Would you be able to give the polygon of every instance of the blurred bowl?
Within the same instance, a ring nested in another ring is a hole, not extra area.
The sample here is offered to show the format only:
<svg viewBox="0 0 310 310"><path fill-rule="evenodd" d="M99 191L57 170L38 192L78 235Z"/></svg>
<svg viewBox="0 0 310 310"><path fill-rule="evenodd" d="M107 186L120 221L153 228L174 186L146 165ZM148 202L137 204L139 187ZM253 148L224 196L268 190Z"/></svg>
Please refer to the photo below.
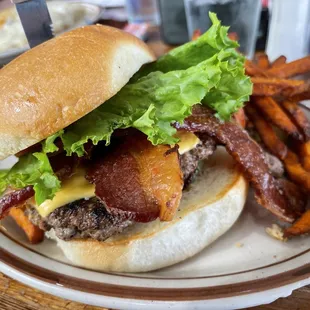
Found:
<svg viewBox="0 0 310 310"><path fill-rule="evenodd" d="M53 22L54 31L56 36L67 31L83 26L95 23L96 21L100 19L104 9L98 5L81 2L48 1L48 5ZM29 47L20 22L16 11L14 7L12 7L1 12L0 13L0 66L5 65L19 55L29 49Z"/></svg>

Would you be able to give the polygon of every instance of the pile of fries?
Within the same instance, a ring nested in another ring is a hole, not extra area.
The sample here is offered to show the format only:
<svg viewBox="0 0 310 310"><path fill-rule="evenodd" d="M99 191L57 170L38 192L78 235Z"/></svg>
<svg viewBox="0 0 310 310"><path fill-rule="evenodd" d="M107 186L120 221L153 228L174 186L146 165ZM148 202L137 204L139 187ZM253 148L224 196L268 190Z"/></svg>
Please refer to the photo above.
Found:
<svg viewBox="0 0 310 310"><path fill-rule="evenodd" d="M287 64L285 56L281 56L271 64L266 54L262 53L257 53L253 62L247 60L245 65L247 75L251 76L254 87L250 101L244 109L250 125L254 127L266 149L275 156L283 163L288 179L296 185L305 199L310 194L310 123L299 104L300 100L310 99L310 82L305 80L295 79L291 78L310 72L310 56L288 63ZM290 227L286 229L284 233L286 237L299 235L310 232L310 210L303 212L300 218Z"/></svg>

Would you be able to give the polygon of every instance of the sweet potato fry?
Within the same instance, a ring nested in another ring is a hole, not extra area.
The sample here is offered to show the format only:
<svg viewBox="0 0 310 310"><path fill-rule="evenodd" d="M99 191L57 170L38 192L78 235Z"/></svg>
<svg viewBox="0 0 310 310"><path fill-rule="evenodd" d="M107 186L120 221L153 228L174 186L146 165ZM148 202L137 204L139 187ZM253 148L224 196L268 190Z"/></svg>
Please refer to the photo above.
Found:
<svg viewBox="0 0 310 310"><path fill-rule="evenodd" d="M303 166L306 170L310 172L310 141L304 142L306 143L301 144L300 149L300 155Z"/></svg>
<svg viewBox="0 0 310 310"><path fill-rule="evenodd" d="M255 77L261 77L272 78L275 76L269 73L265 70L259 67L255 64L249 60L247 59L245 62L245 71L248 76Z"/></svg>
<svg viewBox="0 0 310 310"><path fill-rule="evenodd" d="M285 237L296 236L304 234L310 232L310 210L307 210L292 226L286 229L285 228L284 235Z"/></svg>
<svg viewBox="0 0 310 310"><path fill-rule="evenodd" d="M287 149L286 145L282 142L278 136L276 135L271 126L256 110L253 106L247 105L245 109L247 114L249 118L253 123L258 133L266 147L270 150L269 151L283 161L286 170L291 180L303 187L307 192L310 192L310 173L305 170L300 163L297 155L291 151Z"/></svg>
<svg viewBox="0 0 310 310"><path fill-rule="evenodd" d="M280 56L275 60L272 62L271 66L272 68L276 68L286 63L286 59L287 60L285 56L282 55Z"/></svg>
<svg viewBox="0 0 310 310"><path fill-rule="evenodd" d="M201 36L201 30L199 29L195 29L192 35L191 41L193 41L197 39Z"/></svg>
<svg viewBox="0 0 310 310"><path fill-rule="evenodd" d="M268 57L265 53L256 53L255 56L255 60L258 67L262 69L269 69L270 65L270 63Z"/></svg>
<svg viewBox="0 0 310 310"><path fill-rule="evenodd" d="M239 37L237 33L235 32L229 32L228 35L229 38L234 41L238 41L239 39Z"/></svg>
<svg viewBox="0 0 310 310"><path fill-rule="evenodd" d="M293 94L290 95L289 98L291 101L300 102L298 101L309 100L310 98L310 89L308 90L304 90L301 92Z"/></svg>
<svg viewBox="0 0 310 310"><path fill-rule="evenodd" d="M306 57L299 59L289 63L282 64L281 66L273 67L267 71L267 72L272 74L280 78L288 78L292 77L306 73L310 71L310 56L306 56Z"/></svg>
<svg viewBox="0 0 310 310"><path fill-rule="evenodd" d="M263 142L270 151L277 157L282 160L286 157L287 152L287 148L285 144L278 138L274 131L272 127L254 107L249 103L245 108L246 113L247 115L254 125L257 131Z"/></svg>
<svg viewBox="0 0 310 310"><path fill-rule="evenodd" d="M10 209L9 215L14 219L17 224L25 233L30 243L35 244L40 243L44 238L44 231L42 230L38 227L33 224L24 213L24 209L21 207L12 207L14 208Z"/></svg>
<svg viewBox="0 0 310 310"><path fill-rule="evenodd" d="M310 123L306 116L302 110L298 105L296 102L289 100L285 100L281 102L280 103L280 104L290 116L293 121L299 129L304 136L305 136L306 140L310 140Z"/></svg>
<svg viewBox="0 0 310 310"><path fill-rule="evenodd" d="M310 173L305 170L302 166L296 154L289 150L288 150L287 154L284 160L284 165L287 172L291 180L300 185L309 193L310 193Z"/></svg>
<svg viewBox="0 0 310 310"><path fill-rule="evenodd" d="M282 109L276 102L273 98L269 97L253 97L252 101L266 117L275 125L291 136L296 140L303 141L303 137L301 133L300 133L298 129L287 115Z"/></svg>
<svg viewBox="0 0 310 310"><path fill-rule="evenodd" d="M237 112L233 114L233 118L237 124L238 124L243 128L247 127L246 126L246 119L245 114L243 108L242 108L237 111Z"/></svg>
<svg viewBox="0 0 310 310"><path fill-rule="evenodd" d="M287 98L291 99L290 100L298 102L298 101L305 100L310 98L310 82L308 81L303 81L302 80L303 84L296 85L295 87L284 89L282 96L282 97ZM293 98L298 98L298 96L303 99L297 100ZM291 80L286 80L289 81L293 81Z"/></svg>
<svg viewBox="0 0 310 310"><path fill-rule="evenodd" d="M253 90L253 95L262 96L269 96L282 95L286 97L290 97L299 94L301 94L310 90L310 85L301 80L291 80L274 78L256 77L252 77L251 79L254 85Z"/></svg>

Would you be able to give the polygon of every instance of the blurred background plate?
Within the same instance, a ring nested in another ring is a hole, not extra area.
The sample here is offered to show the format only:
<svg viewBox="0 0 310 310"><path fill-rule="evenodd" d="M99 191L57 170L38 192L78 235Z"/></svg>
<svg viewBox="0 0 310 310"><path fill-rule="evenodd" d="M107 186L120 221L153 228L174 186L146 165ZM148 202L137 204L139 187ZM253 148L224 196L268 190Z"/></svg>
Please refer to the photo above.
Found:
<svg viewBox="0 0 310 310"><path fill-rule="evenodd" d="M104 10L102 6L83 2L48 1L48 5L53 23L56 36L62 33L75 28L94 23L99 20ZM14 7L9 8L0 12L0 66L7 63L20 54L26 51L29 47L17 14Z"/></svg>

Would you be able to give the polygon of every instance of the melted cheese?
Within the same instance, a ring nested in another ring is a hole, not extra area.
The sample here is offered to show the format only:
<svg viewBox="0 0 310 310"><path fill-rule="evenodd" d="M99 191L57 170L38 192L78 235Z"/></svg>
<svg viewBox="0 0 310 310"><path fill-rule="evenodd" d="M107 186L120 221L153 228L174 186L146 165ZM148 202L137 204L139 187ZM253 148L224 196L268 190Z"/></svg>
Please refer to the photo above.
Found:
<svg viewBox="0 0 310 310"><path fill-rule="evenodd" d="M85 172L81 170L74 175L69 179L63 182L60 191L58 191L52 200L47 200L43 202L40 206L36 206L37 211L42 217L46 217L56 209L67 204L80 199L89 198L95 196L94 191L95 193L95 186L87 181L84 176Z"/></svg>
<svg viewBox="0 0 310 310"><path fill-rule="evenodd" d="M198 137L194 134L190 132L182 131L178 131L176 135L176 137L180 139L179 143L178 141L179 148L179 152L181 155L195 148L200 141Z"/></svg>
<svg viewBox="0 0 310 310"><path fill-rule="evenodd" d="M52 200L47 200L43 202L40 206L36 206L37 211L42 217L46 217L55 210L60 207L77 200L86 198L90 198L95 196L95 186L87 181L84 176L85 174L84 170L80 170L69 179L63 182L61 189L57 192ZM180 131L176 135L180 140L178 144L179 146L179 152L181 155L187 152L196 147L200 140L199 140L197 136L192 133L188 132L184 132Z"/></svg>

